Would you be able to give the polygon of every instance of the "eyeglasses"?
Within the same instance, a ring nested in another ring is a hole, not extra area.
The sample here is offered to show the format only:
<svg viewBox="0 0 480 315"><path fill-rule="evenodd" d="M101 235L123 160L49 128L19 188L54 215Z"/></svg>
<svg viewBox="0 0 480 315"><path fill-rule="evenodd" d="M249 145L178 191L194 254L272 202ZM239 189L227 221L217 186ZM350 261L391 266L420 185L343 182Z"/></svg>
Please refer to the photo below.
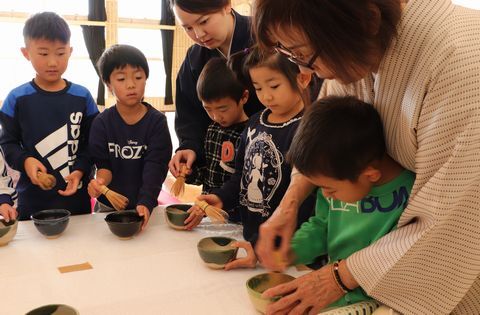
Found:
<svg viewBox="0 0 480 315"><path fill-rule="evenodd" d="M299 66L307 68L311 70L314 70L313 65L319 55L320 54L316 53L312 56L308 62L303 61L303 60L296 56L294 52L284 46L279 42L278 41L274 48L275 51L289 59L292 62L298 65Z"/></svg>

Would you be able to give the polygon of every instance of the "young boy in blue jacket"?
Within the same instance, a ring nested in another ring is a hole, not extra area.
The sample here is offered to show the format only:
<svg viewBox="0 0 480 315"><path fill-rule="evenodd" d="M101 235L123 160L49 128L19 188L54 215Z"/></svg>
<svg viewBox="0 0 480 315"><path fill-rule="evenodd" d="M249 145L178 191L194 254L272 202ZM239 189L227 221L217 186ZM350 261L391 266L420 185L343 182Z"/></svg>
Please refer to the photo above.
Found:
<svg viewBox="0 0 480 315"><path fill-rule="evenodd" d="M98 110L90 92L84 87L63 79L62 75L66 70L72 50L70 43L70 30L64 19L52 12L44 12L33 15L26 21L23 31L25 46L21 50L25 58L30 61L36 73L33 80L14 89L7 95L0 112L0 120L3 131L0 141L7 163L14 169L20 171L21 175L17 185L18 197L18 214L20 220L28 219L35 211L52 208L61 208L69 210L73 214L91 213L90 199L86 189L91 171L91 162L86 150L89 127ZM38 171L50 173L56 177L56 186L49 190L42 190L38 176Z"/></svg>

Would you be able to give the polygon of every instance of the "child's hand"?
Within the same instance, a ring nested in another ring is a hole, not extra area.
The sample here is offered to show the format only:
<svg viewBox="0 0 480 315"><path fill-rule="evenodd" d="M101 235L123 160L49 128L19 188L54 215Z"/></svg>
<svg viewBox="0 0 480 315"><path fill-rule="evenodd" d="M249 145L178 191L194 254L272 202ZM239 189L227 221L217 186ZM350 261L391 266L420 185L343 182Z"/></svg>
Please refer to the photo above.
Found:
<svg viewBox="0 0 480 315"><path fill-rule="evenodd" d="M38 171L40 171L44 173L47 173L47 169L45 167L40 161L35 158L31 157L29 157L25 160L24 164L24 168L27 175L31 181L34 185L40 186L40 183L38 179Z"/></svg>
<svg viewBox="0 0 480 315"><path fill-rule="evenodd" d="M184 221L186 230L190 230L197 226L202 220L205 215L204 210L194 205L187 211L191 215ZM207 195L203 195L197 196L197 199L206 201L206 202L211 205L222 209L223 203L217 195L213 194L209 194Z"/></svg>
<svg viewBox="0 0 480 315"><path fill-rule="evenodd" d="M185 220L185 230L190 230L197 226L202 220L205 215L205 211L196 206L192 206L191 208L186 211L191 214ZM211 194L209 195L203 195L197 196L197 200L202 200L206 201L209 205L220 208L220 210L223 206L223 202L217 195Z"/></svg>
<svg viewBox="0 0 480 315"><path fill-rule="evenodd" d="M186 164L188 171L189 169L188 174L189 174L193 164L194 163L196 159L196 155L195 151L188 149L184 150L178 150L175 154L170 161L168 165L170 171L174 177L178 177L180 174L180 166L183 162L184 163Z"/></svg>
<svg viewBox="0 0 480 315"><path fill-rule="evenodd" d="M232 247L236 247L245 249L247 256L245 257L236 259L230 262L225 265L225 270L229 270L241 268L255 268L257 263L257 258L252 246L250 242L244 241L239 241L231 244Z"/></svg>
<svg viewBox="0 0 480 315"><path fill-rule="evenodd" d="M143 219L142 230L144 230L149 220L150 216L150 212L148 208L146 206L142 205L137 205L136 210L139 215L144 218Z"/></svg>
<svg viewBox="0 0 480 315"><path fill-rule="evenodd" d="M217 195L213 194L208 194L206 195L201 195L197 196L197 200L204 201L206 201L209 205L222 209L223 207L223 203L222 201Z"/></svg>
<svg viewBox="0 0 480 315"><path fill-rule="evenodd" d="M0 215L3 216L4 220L7 222L11 221L9 220L14 220L16 219L18 214L15 208L14 208L10 205L6 203L4 203L0 205Z"/></svg>
<svg viewBox="0 0 480 315"><path fill-rule="evenodd" d="M186 211L191 214L189 216L184 222L185 226L184 227L185 230L191 230L195 227L201 222L205 215L205 213L202 209L197 206L194 205L189 209Z"/></svg>
<svg viewBox="0 0 480 315"><path fill-rule="evenodd" d="M77 191L80 181L83 176L83 172L79 170L74 171L64 178L67 183L67 187L63 190L58 190L58 193L63 196L68 196L73 195Z"/></svg>
<svg viewBox="0 0 480 315"><path fill-rule="evenodd" d="M91 198L98 198L101 194L101 186L105 184L105 182L103 178L98 178L96 179L91 179L91 180L88 185L87 189L88 193Z"/></svg>

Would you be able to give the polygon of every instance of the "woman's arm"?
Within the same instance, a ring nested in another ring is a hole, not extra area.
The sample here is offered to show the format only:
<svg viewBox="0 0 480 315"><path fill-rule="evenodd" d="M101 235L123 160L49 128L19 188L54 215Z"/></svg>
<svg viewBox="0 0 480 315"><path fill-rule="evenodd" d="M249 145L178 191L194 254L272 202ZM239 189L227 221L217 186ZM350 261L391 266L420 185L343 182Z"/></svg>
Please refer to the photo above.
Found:
<svg viewBox="0 0 480 315"><path fill-rule="evenodd" d="M286 261L290 247L290 241L294 232L296 227L298 210L303 201L310 193L314 187L304 176L294 169L292 172L290 184L286 192L279 205L271 217L264 223L260 226L259 235L256 246L256 252L260 261L265 268L273 270L281 270L286 266L278 264L277 256L271 254L278 249L275 248L275 239L280 236L282 240L279 249L281 261Z"/></svg>

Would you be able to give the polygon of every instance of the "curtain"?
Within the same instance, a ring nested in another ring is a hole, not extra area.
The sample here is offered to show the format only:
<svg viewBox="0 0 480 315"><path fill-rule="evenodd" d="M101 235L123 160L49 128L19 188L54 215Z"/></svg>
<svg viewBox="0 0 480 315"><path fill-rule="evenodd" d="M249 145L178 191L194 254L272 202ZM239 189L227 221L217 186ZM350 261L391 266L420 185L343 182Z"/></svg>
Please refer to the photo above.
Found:
<svg viewBox="0 0 480 315"><path fill-rule="evenodd" d="M165 71L166 75L165 98L165 105L173 105L172 88L172 62L173 48L174 30L161 30L163 51L163 55ZM173 13L170 8L169 4L169 0L162 0L161 12L161 16L160 25L175 25L175 18Z"/></svg>
<svg viewBox="0 0 480 315"><path fill-rule="evenodd" d="M105 106L105 87L101 79L96 66L98 60L105 49L105 26L82 26L83 35L88 53L91 61L99 78L97 98L97 105ZM89 0L89 6L88 21L106 21L105 0Z"/></svg>

